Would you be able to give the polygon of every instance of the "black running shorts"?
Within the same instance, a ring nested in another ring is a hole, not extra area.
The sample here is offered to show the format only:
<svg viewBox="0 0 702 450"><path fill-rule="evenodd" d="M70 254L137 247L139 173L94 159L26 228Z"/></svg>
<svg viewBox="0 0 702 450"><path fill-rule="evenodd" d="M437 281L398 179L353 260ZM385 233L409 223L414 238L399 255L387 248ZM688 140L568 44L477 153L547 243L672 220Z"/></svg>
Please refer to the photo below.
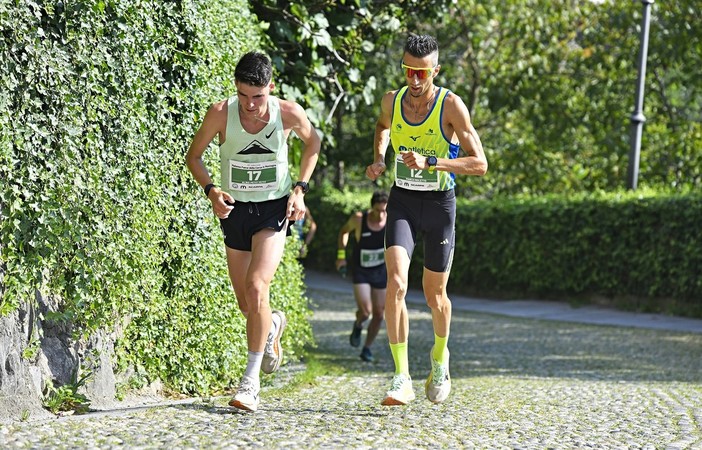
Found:
<svg viewBox="0 0 702 450"><path fill-rule="evenodd" d="M252 251L252 236L262 230L268 228L278 232L289 223L286 219L288 195L279 199L260 202L236 202L227 219L220 219L220 223L224 236L225 245L230 248L243 251ZM286 230L287 236L291 235L290 226Z"/></svg>
<svg viewBox="0 0 702 450"><path fill-rule="evenodd" d="M363 268L359 266L352 267L352 280L353 284L369 284L372 288L379 289L386 289L387 285L387 272L385 263L378 266L370 268Z"/></svg>
<svg viewBox="0 0 702 450"><path fill-rule="evenodd" d="M455 240L456 202L454 190L442 191L414 191L392 186L387 206L387 222L385 240L385 249L398 245L405 248L411 259L416 243L418 233L422 233L424 244L424 267L435 272L449 272L452 260Z"/></svg>

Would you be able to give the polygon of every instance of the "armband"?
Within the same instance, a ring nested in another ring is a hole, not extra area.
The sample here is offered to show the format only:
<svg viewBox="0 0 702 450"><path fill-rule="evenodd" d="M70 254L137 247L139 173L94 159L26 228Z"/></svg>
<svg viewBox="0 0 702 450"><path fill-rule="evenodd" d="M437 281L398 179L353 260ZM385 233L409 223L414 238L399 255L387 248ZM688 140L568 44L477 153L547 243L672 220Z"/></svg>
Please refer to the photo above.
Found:
<svg viewBox="0 0 702 450"><path fill-rule="evenodd" d="M337 259L345 259L346 257L346 253L345 249L339 249L337 252Z"/></svg>

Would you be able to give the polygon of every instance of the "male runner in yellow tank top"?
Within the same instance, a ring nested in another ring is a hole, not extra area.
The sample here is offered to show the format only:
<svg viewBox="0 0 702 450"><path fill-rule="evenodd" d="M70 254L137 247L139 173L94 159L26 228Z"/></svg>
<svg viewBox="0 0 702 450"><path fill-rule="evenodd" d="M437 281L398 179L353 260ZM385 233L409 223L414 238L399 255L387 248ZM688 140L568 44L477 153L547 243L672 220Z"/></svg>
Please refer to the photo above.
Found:
<svg viewBox="0 0 702 450"><path fill-rule="evenodd" d="M455 240L455 213L454 174L483 176L488 166L478 134L471 123L469 111L460 97L444 88L433 85L440 70L438 44L432 36L409 35L407 39L401 64L408 85L400 89L386 93L382 99L380 116L376 125L374 144L374 162L367 167L366 175L374 181L386 170L385 155L388 144L392 142L395 182L388 199L385 252L388 277L385 312L386 325L396 372L381 405L405 405L415 398L408 366L408 348L409 321L405 298L408 286L408 271L418 232L424 235L423 291L432 315L435 342L430 353L431 370L425 384L426 398L435 403L441 403L448 397L451 388L448 343L451 318L451 304L446 291L451 265Z"/></svg>
<svg viewBox="0 0 702 450"><path fill-rule="evenodd" d="M289 221L303 220L306 210L304 197L320 151L320 139L302 107L297 103L280 99L270 95L274 88L271 63L267 56L251 51L242 57L235 68L236 96L211 106L193 140L186 157L188 167L210 201L223 231L229 275L240 309L245 317L248 349L248 363L237 392L229 404L241 410L254 411L258 408L260 387L259 372L272 373L278 369L283 357L280 338L286 323L285 315L280 311L271 311L269 303L269 288L283 254L286 236L290 236ZM219 138L222 187L215 186L202 160L203 153L215 137ZM292 130L304 142L304 149L300 166L299 180L294 185L289 172L287 139Z"/></svg>

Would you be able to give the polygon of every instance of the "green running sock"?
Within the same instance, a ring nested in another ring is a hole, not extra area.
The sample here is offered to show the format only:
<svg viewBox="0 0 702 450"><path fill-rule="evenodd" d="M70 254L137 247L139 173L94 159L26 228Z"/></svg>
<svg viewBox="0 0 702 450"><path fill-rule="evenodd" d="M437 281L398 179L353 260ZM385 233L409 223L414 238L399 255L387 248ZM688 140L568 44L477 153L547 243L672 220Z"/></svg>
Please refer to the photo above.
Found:
<svg viewBox="0 0 702 450"><path fill-rule="evenodd" d="M401 374L405 374L409 375L408 360L408 351L407 344L405 341L404 343L390 344L391 351L395 365L395 375Z"/></svg>
<svg viewBox="0 0 702 450"><path fill-rule="evenodd" d="M445 351L447 348L448 336L444 337L441 337L435 334L434 333L435 341L432 355L434 360L443 365L446 361L445 362L447 352Z"/></svg>

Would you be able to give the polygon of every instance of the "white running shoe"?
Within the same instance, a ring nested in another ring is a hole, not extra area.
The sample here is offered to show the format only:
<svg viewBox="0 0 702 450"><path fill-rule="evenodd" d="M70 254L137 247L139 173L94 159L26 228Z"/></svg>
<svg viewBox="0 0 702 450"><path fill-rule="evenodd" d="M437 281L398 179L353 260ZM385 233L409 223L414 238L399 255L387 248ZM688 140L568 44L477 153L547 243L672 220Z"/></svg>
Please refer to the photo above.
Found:
<svg viewBox="0 0 702 450"><path fill-rule="evenodd" d="M440 403L446 400L451 390L451 381L449 373L449 350L446 348L446 363L442 365L433 359L433 346L430 355L432 369L425 383L425 390L427 398L434 403Z"/></svg>
<svg viewBox="0 0 702 450"><path fill-rule="evenodd" d="M276 310L272 312L272 322L272 328L268 336L264 350L263 361L262 359L261 369L264 373L269 374L276 372L279 368L283 359L283 349L280 343L280 340L287 323L284 313Z"/></svg>
<svg viewBox="0 0 702 450"><path fill-rule="evenodd" d="M398 374L393 376L390 389L387 391L386 396L381 403L384 406L392 406L405 405L415 399L414 391L412 385L411 377L406 374Z"/></svg>
<svg viewBox="0 0 702 450"><path fill-rule="evenodd" d="M245 375L242 379L235 395L229 403L230 406L246 411L256 411L259 404L260 385L258 381Z"/></svg>

